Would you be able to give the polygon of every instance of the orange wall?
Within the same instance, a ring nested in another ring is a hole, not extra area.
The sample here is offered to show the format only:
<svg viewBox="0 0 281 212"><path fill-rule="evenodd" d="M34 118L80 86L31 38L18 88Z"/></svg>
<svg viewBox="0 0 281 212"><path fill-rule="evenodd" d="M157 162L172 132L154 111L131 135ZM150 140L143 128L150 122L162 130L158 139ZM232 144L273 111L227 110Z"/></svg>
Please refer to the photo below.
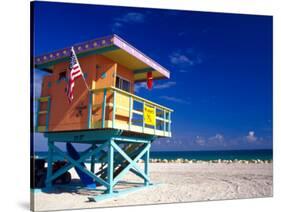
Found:
<svg viewBox="0 0 281 212"><path fill-rule="evenodd" d="M53 75L44 77L42 85L42 91L41 96L51 96L51 101L49 117L49 131L76 130L84 129L88 128L88 105L89 95L82 77L75 80L74 95L74 100L69 104L66 93L67 82L64 80L59 81L59 73L67 70L70 62L63 62L53 66ZM115 85L116 68L117 70L117 75L125 78L131 81L131 91L133 91L133 85L134 77L132 71L101 55L92 55L83 58L79 58L79 62L83 72L87 74L86 82L91 89L95 89L113 86ZM101 107L93 109L92 121L97 122L101 121ZM93 104L102 104L102 93L93 96ZM44 115L39 116L39 125L44 125ZM106 114L108 120L111 115L111 111ZM107 94L108 101L111 101L111 95ZM46 106L41 105L41 111ZM104 73L106 73L106 77L103 79Z"/></svg>

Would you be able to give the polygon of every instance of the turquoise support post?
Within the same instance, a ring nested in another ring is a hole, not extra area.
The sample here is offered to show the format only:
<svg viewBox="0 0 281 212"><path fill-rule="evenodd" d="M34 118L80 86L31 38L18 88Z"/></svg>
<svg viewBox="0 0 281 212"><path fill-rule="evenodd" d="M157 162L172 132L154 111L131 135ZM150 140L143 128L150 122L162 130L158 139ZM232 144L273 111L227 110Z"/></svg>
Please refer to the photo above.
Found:
<svg viewBox="0 0 281 212"><path fill-rule="evenodd" d="M112 144L113 140L112 139L108 141L108 158L106 159L108 159L107 163L108 162L107 174L108 180L107 178L109 186L107 192L108 194L112 194L113 192L113 178L114 162L114 150Z"/></svg>
<svg viewBox="0 0 281 212"><path fill-rule="evenodd" d="M48 162L47 171L47 175L45 183L47 188L51 188L52 186L52 180L48 180L51 179L52 175L52 170L53 156L54 146L54 142L49 140L48 143L48 157L47 164Z"/></svg>
<svg viewBox="0 0 281 212"><path fill-rule="evenodd" d="M95 155L92 155L91 158L91 168L90 169L92 173L95 173ZM95 146L95 145L92 145L92 149L94 152Z"/></svg>
<svg viewBox="0 0 281 212"><path fill-rule="evenodd" d="M88 127L89 129L92 127L92 123L91 125L92 121L92 95L93 95L92 91L89 91L89 95L88 110Z"/></svg>
<svg viewBox="0 0 281 212"><path fill-rule="evenodd" d="M150 152L150 148L151 144L150 143L146 144L149 146L146 152L145 157L144 171L146 176L149 177L149 168ZM147 186L149 185L149 181L146 179L144 179L144 183L146 187Z"/></svg>
<svg viewBox="0 0 281 212"><path fill-rule="evenodd" d="M106 127L105 126L105 122L106 108L106 93L107 91L105 87L103 97L102 112L102 128Z"/></svg>

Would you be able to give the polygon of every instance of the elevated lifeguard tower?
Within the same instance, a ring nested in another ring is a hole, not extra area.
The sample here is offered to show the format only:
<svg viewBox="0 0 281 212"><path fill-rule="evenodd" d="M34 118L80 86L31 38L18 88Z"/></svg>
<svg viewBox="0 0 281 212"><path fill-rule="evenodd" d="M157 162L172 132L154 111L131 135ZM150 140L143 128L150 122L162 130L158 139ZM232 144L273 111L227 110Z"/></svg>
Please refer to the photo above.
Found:
<svg viewBox="0 0 281 212"><path fill-rule="evenodd" d="M38 105L36 127L36 132L42 132L48 140L48 163L46 183L46 187L51 188L53 180L74 167L81 178L85 181L90 178L94 185L99 185L104 188L104 193L97 196L89 197L90 200L98 201L132 191L151 186L149 175L149 155L151 144L157 137L171 137L171 109L155 103L134 94L135 83L145 81L148 75L154 79L169 78L170 72L116 35L112 35L73 45L90 91L86 88L82 78L75 80L74 98L70 105L66 96L67 78L71 48L69 47L40 56L35 57L35 68L51 73L43 78L41 96L38 100ZM144 184L124 190L116 189L116 186L129 171L144 180ZM66 148L70 151L64 152L56 146L56 142L63 142L69 145L73 143L90 144L89 148L81 153L73 152L73 148ZM54 161L53 152L58 153L68 161L65 166L53 173L52 166ZM91 168L87 169L83 162L91 158ZM137 163L142 158L144 162L144 170L139 167ZM99 170L95 170L96 161L100 164Z"/></svg>

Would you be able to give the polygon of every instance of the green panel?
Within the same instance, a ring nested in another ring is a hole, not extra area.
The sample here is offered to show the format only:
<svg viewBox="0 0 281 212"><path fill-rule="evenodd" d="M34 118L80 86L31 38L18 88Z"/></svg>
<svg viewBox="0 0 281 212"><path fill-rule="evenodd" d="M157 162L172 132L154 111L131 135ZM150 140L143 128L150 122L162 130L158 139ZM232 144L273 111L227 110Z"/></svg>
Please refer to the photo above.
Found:
<svg viewBox="0 0 281 212"><path fill-rule="evenodd" d="M151 71L155 71L153 68L149 67L141 69L137 69L133 71L135 73L133 74L145 73Z"/></svg>
<svg viewBox="0 0 281 212"><path fill-rule="evenodd" d="M49 132L44 134L44 136L50 140L52 140L58 142L64 142L83 143L94 142L98 141L102 141L110 139L110 138L115 136L119 136L122 132L121 130L113 129L107 130L95 130L77 131L73 131L53 132Z"/></svg>

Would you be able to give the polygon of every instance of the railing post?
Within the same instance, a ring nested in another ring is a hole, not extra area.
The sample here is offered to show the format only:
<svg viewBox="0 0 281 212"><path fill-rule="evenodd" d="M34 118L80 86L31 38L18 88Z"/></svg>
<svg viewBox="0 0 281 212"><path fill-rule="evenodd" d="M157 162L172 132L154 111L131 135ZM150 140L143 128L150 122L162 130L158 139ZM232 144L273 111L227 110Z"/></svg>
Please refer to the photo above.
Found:
<svg viewBox="0 0 281 212"><path fill-rule="evenodd" d="M105 122L106 108L106 96L107 90L105 87L104 90L103 100L102 109L102 128L106 127L105 126Z"/></svg>
<svg viewBox="0 0 281 212"><path fill-rule="evenodd" d="M166 112L167 111L163 110L164 114L163 115L163 119L164 119L163 123L164 127L163 125L164 136L166 132L166 122L167 124L166 119Z"/></svg>
<svg viewBox="0 0 281 212"><path fill-rule="evenodd" d="M133 99L131 95L129 98L129 130L131 130L132 118L133 103Z"/></svg>
<svg viewBox="0 0 281 212"><path fill-rule="evenodd" d="M52 185L52 180L48 180L51 179L52 175L52 167L54 146L54 142L49 140L48 141L48 155L47 164L48 162L47 171L47 175L45 183L47 188L50 188Z"/></svg>
<svg viewBox="0 0 281 212"><path fill-rule="evenodd" d="M113 192L113 180L114 160L113 162L114 158L114 150L112 145L112 141L114 140L110 139L108 142L108 151L107 164L108 162L107 174L109 187L108 188L107 193L112 194Z"/></svg>
<svg viewBox="0 0 281 212"><path fill-rule="evenodd" d="M92 91L89 91L89 95L88 110L88 128L90 129L92 126L92 95L93 95Z"/></svg>
<svg viewBox="0 0 281 212"><path fill-rule="evenodd" d="M168 125L168 132L171 132L171 112L169 112L168 115L168 122L169 120Z"/></svg>
<svg viewBox="0 0 281 212"><path fill-rule="evenodd" d="M116 106L116 92L114 89L113 94L113 106L112 121L112 128L116 127L115 126L115 120Z"/></svg>
<svg viewBox="0 0 281 212"><path fill-rule="evenodd" d="M157 110L155 106L153 107L155 111L155 120L154 131L154 135L156 135L157 119Z"/></svg>
<svg viewBox="0 0 281 212"><path fill-rule="evenodd" d="M145 106L145 102L143 102L143 117L142 130L143 134L144 132L145 125L144 114Z"/></svg>

